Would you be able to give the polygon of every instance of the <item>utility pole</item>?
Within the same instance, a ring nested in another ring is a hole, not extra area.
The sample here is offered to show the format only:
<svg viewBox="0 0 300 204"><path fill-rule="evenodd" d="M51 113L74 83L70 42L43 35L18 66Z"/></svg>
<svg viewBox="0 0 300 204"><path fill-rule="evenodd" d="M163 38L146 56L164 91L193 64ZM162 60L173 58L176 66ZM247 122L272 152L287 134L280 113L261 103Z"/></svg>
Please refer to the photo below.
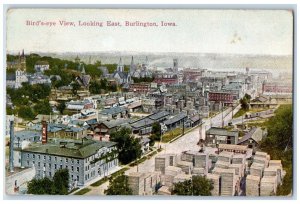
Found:
<svg viewBox="0 0 300 204"><path fill-rule="evenodd" d="M224 104L225 103L221 102L222 106L222 129L224 126L224 117L223 108Z"/></svg>
<svg viewBox="0 0 300 204"><path fill-rule="evenodd" d="M182 135L184 135L185 128L184 125L185 121L185 117L184 116L183 121L182 125L183 123L182 130Z"/></svg>
<svg viewBox="0 0 300 204"><path fill-rule="evenodd" d="M159 149L161 149L162 137L162 125L160 125L160 138Z"/></svg>

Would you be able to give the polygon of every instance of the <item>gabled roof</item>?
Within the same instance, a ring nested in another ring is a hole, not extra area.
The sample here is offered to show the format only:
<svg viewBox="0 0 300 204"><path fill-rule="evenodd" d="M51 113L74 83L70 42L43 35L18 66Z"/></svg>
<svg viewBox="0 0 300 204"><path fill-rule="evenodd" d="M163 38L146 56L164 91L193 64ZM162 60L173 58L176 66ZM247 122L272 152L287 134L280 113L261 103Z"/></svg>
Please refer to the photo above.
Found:
<svg viewBox="0 0 300 204"><path fill-rule="evenodd" d="M164 122L165 125L169 125L179 121L187 117L187 114L185 113L180 113L175 116L165 121Z"/></svg>
<svg viewBox="0 0 300 204"><path fill-rule="evenodd" d="M147 117L153 120L157 120L163 117L169 116L171 114L167 111L160 111L162 112L158 112L153 114Z"/></svg>
<svg viewBox="0 0 300 204"><path fill-rule="evenodd" d="M205 132L208 134L214 135L227 136L231 136L238 137L238 131L229 131L223 128L213 127L210 128L210 129Z"/></svg>
<svg viewBox="0 0 300 204"><path fill-rule="evenodd" d="M117 119L119 120L104 121L102 122L106 127L110 129L116 127L123 125L125 125L125 124L130 122L130 119Z"/></svg>
<svg viewBox="0 0 300 204"><path fill-rule="evenodd" d="M148 118L144 118L142 119L132 123L131 126L134 128L140 128L146 126L151 126L154 122L155 124L155 120L153 120Z"/></svg>
<svg viewBox="0 0 300 204"><path fill-rule="evenodd" d="M114 78L117 74L118 74L121 79L127 79L127 75L129 75L125 72L116 71L113 75Z"/></svg>
<svg viewBox="0 0 300 204"><path fill-rule="evenodd" d="M238 144L242 143L251 138L252 139L256 142L260 142L262 140L263 134L262 130L261 128L257 128L255 127L253 128L245 135L239 140L237 144Z"/></svg>

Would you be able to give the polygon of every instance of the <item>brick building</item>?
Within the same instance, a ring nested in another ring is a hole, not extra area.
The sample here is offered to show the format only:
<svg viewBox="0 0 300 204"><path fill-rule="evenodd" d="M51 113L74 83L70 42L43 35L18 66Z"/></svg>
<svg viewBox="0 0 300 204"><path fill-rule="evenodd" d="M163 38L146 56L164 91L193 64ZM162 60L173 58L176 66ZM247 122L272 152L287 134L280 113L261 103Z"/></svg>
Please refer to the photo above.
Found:
<svg viewBox="0 0 300 204"><path fill-rule="evenodd" d="M233 101L233 94L228 92L209 92L209 101L221 102L226 103L232 103Z"/></svg>
<svg viewBox="0 0 300 204"><path fill-rule="evenodd" d="M141 93L146 93L150 92L151 88L151 84L149 83L132 83L134 84L130 84L129 89L130 92Z"/></svg>

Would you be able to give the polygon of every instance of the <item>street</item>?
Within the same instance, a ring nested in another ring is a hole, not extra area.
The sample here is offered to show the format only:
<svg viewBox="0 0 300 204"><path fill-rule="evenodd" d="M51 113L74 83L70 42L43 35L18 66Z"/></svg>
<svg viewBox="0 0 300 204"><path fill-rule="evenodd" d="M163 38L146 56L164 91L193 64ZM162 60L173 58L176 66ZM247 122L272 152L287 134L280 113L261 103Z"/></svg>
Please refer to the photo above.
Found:
<svg viewBox="0 0 300 204"><path fill-rule="evenodd" d="M201 127L198 127L189 132L178 139L171 143L166 143L162 144L163 151L160 152L151 158L145 161L137 166L132 167L124 173L127 175L131 172L153 172L155 169L155 158L156 156L168 153L179 154L184 151L198 151L199 147L197 144L200 138L199 132ZM210 119L203 119L204 124L202 126L207 130L211 127L211 123L214 126L222 126L222 112ZM92 190L84 195L103 195L105 190L108 186L108 181L100 186L94 187L88 186ZM224 110L223 114L224 120L224 125L228 123L232 118L232 114L233 116L240 108L238 105L234 110L233 114L231 113L232 108L227 108L229 109ZM207 148L208 151L216 151L212 148Z"/></svg>

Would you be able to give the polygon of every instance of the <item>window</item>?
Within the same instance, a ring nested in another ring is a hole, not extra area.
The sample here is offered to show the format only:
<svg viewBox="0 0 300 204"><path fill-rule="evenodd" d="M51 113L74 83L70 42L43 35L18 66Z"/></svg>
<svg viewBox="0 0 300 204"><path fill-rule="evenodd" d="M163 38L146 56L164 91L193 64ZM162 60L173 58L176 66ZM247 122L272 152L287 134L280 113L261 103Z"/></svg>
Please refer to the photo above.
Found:
<svg viewBox="0 0 300 204"><path fill-rule="evenodd" d="M50 171L49 174L50 178L52 175Z"/></svg>
<svg viewBox="0 0 300 204"><path fill-rule="evenodd" d="M46 160L46 156L45 155L43 156L44 160Z"/></svg>
<svg viewBox="0 0 300 204"><path fill-rule="evenodd" d="M54 167L55 171L57 168L57 164L55 164Z"/></svg>
<svg viewBox="0 0 300 204"><path fill-rule="evenodd" d="M73 173L74 169L74 166L71 166L71 170Z"/></svg>
<svg viewBox="0 0 300 204"><path fill-rule="evenodd" d="M79 160L77 160L77 164L79 164Z"/></svg>
<svg viewBox="0 0 300 204"><path fill-rule="evenodd" d="M29 159L29 154L27 154L27 159Z"/></svg>
<svg viewBox="0 0 300 204"><path fill-rule="evenodd" d="M33 159L35 159L35 154L33 154Z"/></svg>
<svg viewBox="0 0 300 204"><path fill-rule="evenodd" d="M51 168L51 163L49 163L49 168Z"/></svg>
<svg viewBox="0 0 300 204"><path fill-rule="evenodd" d="M57 157L55 157L55 161L57 161Z"/></svg>
<svg viewBox="0 0 300 204"><path fill-rule="evenodd" d="M29 166L29 161L27 161L27 166Z"/></svg>
<svg viewBox="0 0 300 204"><path fill-rule="evenodd" d="M44 163L43 166L46 167L46 163Z"/></svg>
<svg viewBox="0 0 300 204"><path fill-rule="evenodd" d="M77 176L77 181L79 181L79 176Z"/></svg>
<svg viewBox="0 0 300 204"><path fill-rule="evenodd" d="M40 155L38 155L38 159L40 159Z"/></svg>
<svg viewBox="0 0 300 204"><path fill-rule="evenodd" d="M40 167L40 162L38 162L38 167Z"/></svg>
<svg viewBox="0 0 300 204"><path fill-rule="evenodd" d="M72 157L71 161L72 165L74 163L74 159Z"/></svg>
<svg viewBox="0 0 300 204"><path fill-rule="evenodd" d="M68 163L68 158L66 158L66 163Z"/></svg>
<svg viewBox="0 0 300 204"><path fill-rule="evenodd" d="M62 165L60 165L60 169L62 169Z"/></svg>
<svg viewBox="0 0 300 204"><path fill-rule="evenodd" d="M49 160L50 162L52 157L50 156L49 156Z"/></svg>
<svg viewBox="0 0 300 204"><path fill-rule="evenodd" d="M77 172L79 172L79 167L77 167Z"/></svg>

